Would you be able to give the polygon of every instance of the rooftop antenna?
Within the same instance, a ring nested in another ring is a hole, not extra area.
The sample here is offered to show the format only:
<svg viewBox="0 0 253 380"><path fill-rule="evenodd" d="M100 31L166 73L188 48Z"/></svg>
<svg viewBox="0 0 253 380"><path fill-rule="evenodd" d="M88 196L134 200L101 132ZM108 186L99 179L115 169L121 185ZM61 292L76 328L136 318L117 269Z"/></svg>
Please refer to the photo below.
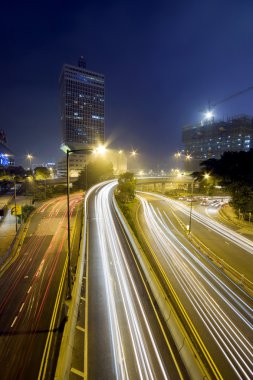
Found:
<svg viewBox="0 0 253 380"><path fill-rule="evenodd" d="M86 62L84 58L84 56L80 56L78 63L78 66L84 68L86 68Z"/></svg>

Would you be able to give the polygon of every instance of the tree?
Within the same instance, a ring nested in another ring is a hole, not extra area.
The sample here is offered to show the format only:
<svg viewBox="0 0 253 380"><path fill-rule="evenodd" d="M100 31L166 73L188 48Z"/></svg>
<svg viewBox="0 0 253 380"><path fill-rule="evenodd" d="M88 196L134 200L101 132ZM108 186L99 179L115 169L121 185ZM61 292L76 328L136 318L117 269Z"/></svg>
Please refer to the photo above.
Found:
<svg viewBox="0 0 253 380"><path fill-rule="evenodd" d="M224 152L220 159L210 159L203 162L201 164L205 171L211 172L211 175L215 177L226 190L228 191L232 198L232 205L238 210L242 212L253 212L253 169L252 171L253 163L253 149L247 152L242 151L240 152Z"/></svg>
<svg viewBox="0 0 253 380"><path fill-rule="evenodd" d="M7 179L5 180L11 179L15 177L17 179L15 180L20 180L24 178L26 173L26 172L22 166L7 166L9 167L0 166L0 179Z"/></svg>
<svg viewBox="0 0 253 380"><path fill-rule="evenodd" d="M136 182L135 184L134 174L130 172L127 172L120 175L118 181L117 191L117 195L120 201L123 202L127 202L132 201L135 197L135 188Z"/></svg>
<svg viewBox="0 0 253 380"><path fill-rule="evenodd" d="M96 158L87 164L85 168L81 172L77 180L74 185L77 189L87 189L89 188L95 184L106 180L111 179L114 177L113 172L113 166L111 162L103 158Z"/></svg>
<svg viewBox="0 0 253 380"><path fill-rule="evenodd" d="M34 175L36 180L45 180L51 177L51 174L49 169L45 167L36 167L34 170Z"/></svg>

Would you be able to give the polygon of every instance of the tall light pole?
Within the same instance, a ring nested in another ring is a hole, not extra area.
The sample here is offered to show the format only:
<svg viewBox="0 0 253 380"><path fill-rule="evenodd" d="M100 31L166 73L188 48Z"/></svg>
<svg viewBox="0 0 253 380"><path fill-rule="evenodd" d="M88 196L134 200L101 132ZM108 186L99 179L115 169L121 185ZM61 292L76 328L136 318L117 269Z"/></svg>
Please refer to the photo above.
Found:
<svg viewBox="0 0 253 380"><path fill-rule="evenodd" d="M190 209L189 219L188 232L189 236L191 232L192 218L192 205L194 189L194 184L196 180L197 182L197 178L195 178L192 182L191 194ZM200 182L204 180L203 179L207 179L210 178L210 174L206 173L205 173L202 179Z"/></svg>
<svg viewBox="0 0 253 380"><path fill-rule="evenodd" d="M70 188L69 167L69 155L72 153L86 153L91 152L95 153L104 154L106 150L107 149L103 146L101 145L95 149L88 148L78 149L69 149L69 147L66 147L66 151L67 179L67 219L68 241L68 284L67 295L67 299L71 299L72 286L71 283L71 246L70 225ZM87 189L87 159L85 159L85 169L86 187L86 191Z"/></svg>
<svg viewBox="0 0 253 380"><path fill-rule="evenodd" d="M192 201L193 197L194 183L197 179L194 179L192 182L191 190L191 194L190 209L189 220L188 233L190 236L191 231L192 217Z"/></svg>
<svg viewBox="0 0 253 380"><path fill-rule="evenodd" d="M32 173L32 168L31 163L33 158L32 154L28 153L30 154L27 154L27 159L29 160L30 164L30 170Z"/></svg>
<svg viewBox="0 0 253 380"><path fill-rule="evenodd" d="M15 178L13 179L14 185L14 198L15 210L15 214L16 224L15 222L16 230L16 234L17 232L17 209L16 205L17 207L16 196L16 182Z"/></svg>

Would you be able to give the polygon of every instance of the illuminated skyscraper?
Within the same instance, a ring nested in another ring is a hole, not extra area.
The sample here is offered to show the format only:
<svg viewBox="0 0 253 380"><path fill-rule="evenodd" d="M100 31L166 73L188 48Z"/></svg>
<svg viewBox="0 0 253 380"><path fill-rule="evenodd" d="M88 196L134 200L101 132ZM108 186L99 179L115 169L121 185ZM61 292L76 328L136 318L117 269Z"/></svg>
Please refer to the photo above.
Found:
<svg viewBox="0 0 253 380"><path fill-rule="evenodd" d="M68 145L72 149L76 149L84 147L91 148L104 143L105 116L104 113L104 75L86 69L84 58L80 57L78 67L66 64L63 67L60 78L60 94L62 137L63 144Z"/></svg>

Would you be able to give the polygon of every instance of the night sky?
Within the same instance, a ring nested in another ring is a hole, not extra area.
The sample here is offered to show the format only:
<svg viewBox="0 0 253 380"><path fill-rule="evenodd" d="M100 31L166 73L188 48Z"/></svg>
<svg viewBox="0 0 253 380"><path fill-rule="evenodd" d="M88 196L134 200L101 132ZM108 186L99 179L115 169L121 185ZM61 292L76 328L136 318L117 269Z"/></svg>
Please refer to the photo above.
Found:
<svg viewBox="0 0 253 380"><path fill-rule="evenodd" d="M44 163L58 159L61 155L59 148L61 141L59 117L59 97L58 80L63 63L76 64L80 55L85 55L88 69L104 73L106 78L106 138L112 141L112 146L128 149L137 148L140 157L147 158L153 166L165 167L173 153L182 148L181 129L183 125L200 121L209 101L214 102L224 98L253 84L253 1L196 0L154 1L83 1L5 1L1 6L0 36L1 40L1 89L0 93L1 117L0 129L5 129L9 146L16 155L17 162L25 165L24 156L29 152L35 156L34 163ZM243 112L253 116L253 90L216 107L217 118L226 118Z"/></svg>

